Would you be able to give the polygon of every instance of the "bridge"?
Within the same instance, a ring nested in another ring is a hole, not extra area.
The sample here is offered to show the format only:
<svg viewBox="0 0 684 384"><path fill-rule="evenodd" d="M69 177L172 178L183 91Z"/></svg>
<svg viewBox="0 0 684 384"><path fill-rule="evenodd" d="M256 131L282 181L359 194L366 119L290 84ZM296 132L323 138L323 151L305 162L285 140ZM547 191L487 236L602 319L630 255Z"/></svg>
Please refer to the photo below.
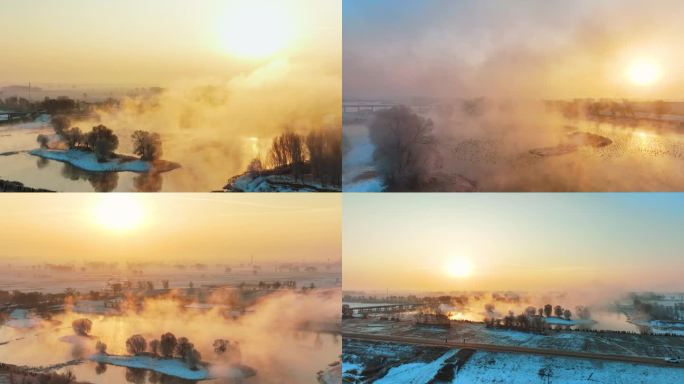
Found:
<svg viewBox="0 0 684 384"><path fill-rule="evenodd" d="M367 111L374 112L389 109L396 106L403 105L398 103L355 103L351 102L349 103L343 103L343 112L360 112ZM432 110L438 109L449 108L449 106L447 105L429 104L431 105L418 105L402 104L407 106L413 110L418 113L426 113Z"/></svg>
<svg viewBox="0 0 684 384"><path fill-rule="evenodd" d="M357 112L368 111L375 112L376 110L380 110L389 109L397 104L383 103L343 103L343 112Z"/></svg>
<svg viewBox="0 0 684 384"><path fill-rule="evenodd" d="M372 314L393 313L408 312L413 311L420 307L424 306L424 304L386 304L382 305L359 307L350 307L346 308L347 313L352 314Z"/></svg>
<svg viewBox="0 0 684 384"><path fill-rule="evenodd" d="M5 124L12 124L18 122L23 122L35 120L39 116L45 112L39 111L34 111L32 112L0 112L0 125Z"/></svg>

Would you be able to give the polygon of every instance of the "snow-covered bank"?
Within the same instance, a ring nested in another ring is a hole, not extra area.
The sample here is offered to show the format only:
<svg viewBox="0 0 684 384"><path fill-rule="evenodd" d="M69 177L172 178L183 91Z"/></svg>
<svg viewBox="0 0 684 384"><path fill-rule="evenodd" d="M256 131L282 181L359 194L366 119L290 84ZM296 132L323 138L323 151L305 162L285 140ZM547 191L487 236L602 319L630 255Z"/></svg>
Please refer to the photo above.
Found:
<svg viewBox="0 0 684 384"><path fill-rule="evenodd" d="M190 369L181 361L177 359L161 359L148 356L122 356L112 355L96 354L89 357L91 361L125 367L145 369L188 380L205 380L212 377L207 369L202 367L194 371Z"/></svg>
<svg viewBox="0 0 684 384"><path fill-rule="evenodd" d="M349 125L345 127L345 133L349 141L350 149L343 157L343 188L345 192L383 192L386 188L385 183L380 175L376 172L373 159L373 153L375 148L370 139L367 128L361 125Z"/></svg>
<svg viewBox="0 0 684 384"><path fill-rule="evenodd" d="M178 164L160 160L153 162L145 161L123 156L117 157L105 162L99 162L94 153L76 149L64 150L40 149L36 149L29 152L32 155L52 160L68 163L80 169L91 172L129 172L144 173L152 171L159 172L165 172L181 167Z"/></svg>
<svg viewBox="0 0 684 384"><path fill-rule="evenodd" d="M341 190L333 186L325 185L311 180L306 176L301 179L295 179L292 175L286 174L271 174L264 172L257 174L247 173L231 178L223 189L225 192L338 192Z"/></svg>
<svg viewBox="0 0 684 384"><path fill-rule="evenodd" d="M0 192L54 192L46 189L35 188L29 187L20 182L14 181L9 181L0 179Z"/></svg>

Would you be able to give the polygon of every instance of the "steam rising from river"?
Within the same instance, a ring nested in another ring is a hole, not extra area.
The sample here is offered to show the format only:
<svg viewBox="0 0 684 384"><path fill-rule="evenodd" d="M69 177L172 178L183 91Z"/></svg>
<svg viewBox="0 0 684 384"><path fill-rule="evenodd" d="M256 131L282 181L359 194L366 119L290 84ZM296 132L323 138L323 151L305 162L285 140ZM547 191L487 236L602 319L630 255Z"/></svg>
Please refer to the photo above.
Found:
<svg viewBox="0 0 684 384"><path fill-rule="evenodd" d="M130 135L134 130L147 130L162 135L164 159L181 163L183 168L177 172L183 177L167 178L174 186L169 190L210 190L220 188L229 177L244 171L248 162L258 156L264 158L272 137L288 129L305 133L314 128L340 128L340 73L337 69L280 59L229 79L198 79L178 81L156 95L124 98L120 108L99 110L97 119L74 123L87 131L92 125L105 124L119 136L121 152L131 152Z"/></svg>
<svg viewBox="0 0 684 384"><path fill-rule="evenodd" d="M148 342L166 332L173 332L177 337L186 336L202 354L202 360L211 362L214 358L212 344L215 339L221 338L240 343L243 363L256 369L258 383L314 381L316 372L336 360L341 352L338 335L303 331L309 326L313 329L324 327L332 329L339 325L339 307L341 298L339 290L326 290L307 294L287 292L273 294L259 300L241 317L234 320L224 313L237 308L215 308L205 311L185 309L180 301L172 297L146 300L141 310L135 310L132 306L120 316L108 316L67 312L54 318L62 323L57 327L46 322L43 329L33 335L22 336L22 331L8 331L6 327L2 327L2 341L11 339L11 343L0 348L0 361L34 366L61 363L72 359L73 350L83 350L84 354L93 353L96 339L106 343L110 354L126 354L125 343L127 338L134 334L142 334ZM91 334L94 338L74 340L71 321L87 316L93 322ZM22 340L13 340L20 337L27 337Z"/></svg>

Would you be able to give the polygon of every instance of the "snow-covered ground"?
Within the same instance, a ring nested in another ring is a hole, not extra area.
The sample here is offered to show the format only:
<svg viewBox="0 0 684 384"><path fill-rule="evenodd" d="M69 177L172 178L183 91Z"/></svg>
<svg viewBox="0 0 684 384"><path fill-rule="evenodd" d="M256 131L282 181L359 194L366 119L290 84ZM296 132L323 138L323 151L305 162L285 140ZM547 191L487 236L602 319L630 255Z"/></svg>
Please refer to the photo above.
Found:
<svg viewBox="0 0 684 384"><path fill-rule="evenodd" d="M9 314L9 320L4 324L9 327L21 329L26 329L36 327L42 324L42 320L41 319L33 315L26 310L22 309L15 309Z"/></svg>
<svg viewBox="0 0 684 384"><path fill-rule="evenodd" d="M498 383L523 384L542 383L557 384L621 384L625 383L634 384L684 383L684 368L668 368L635 364L555 357L550 357L504 353L476 352L466 363L457 374L453 382L457 384Z"/></svg>
<svg viewBox="0 0 684 384"><path fill-rule="evenodd" d="M194 371L190 369L181 361L177 359L160 359L148 356L119 356L113 355L95 354L90 357L89 360L97 362L132 368L137 368L146 369L172 376L188 380L203 380L211 378L210 372L206 368L202 367Z"/></svg>
<svg viewBox="0 0 684 384"><path fill-rule="evenodd" d="M60 150L36 149L29 152L30 154L36 156L44 158L68 163L83 170L93 172L118 172L125 171L141 173L148 172L151 168L150 162L140 160L122 161L116 159L105 162L99 162L94 153L77 150Z"/></svg>
<svg viewBox="0 0 684 384"><path fill-rule="evenodd" d="M329 186L310 180L296 180L290 175L252 175L246 173L231 180L225 189L229 191L248 192L315 192L338 191L336 187Z"/></svg>
<svg viewBox="0 0 684 384"><path fill-rule="evenodd" d="M458 349L445 350L430 361L415 360L415 357L403 357L405 362L392 367L380 378L372 382L376 383L419 384L441 383L448 382L456 384L537 384L541 383L554 384L637 384L684 383L684 369L677 367L662 367L647 365L572 358L506 353L476 351L468 358L464 358ZM351 357L345 349L343 372L345 379L349 382L365 382L361 374L364 369L364 363L377 360L377 343L368 343L360 356L358 343L353 349L354 361L349 361ZM403 356L402 350L407 346L395 344L384 344L385 355ZM419 348L414 351L414 356L421 355L423 351ZM391 353L392 348L396 348L395 354Z"/></svg>
<svg viewBox="0 0 684 384"><path fill-rule="evenodd" d="M343 190L346 192L382 192L385 188L383 180L377 173L374 167L373 158L374 146L371 142L368 133L367 127L355 124L347 124L345 127L345 134L350 145L350 150L344 155L343 162Z"/></svg>
<svg viewBox="0 0 684 384"><path fill-rule="evenodd" d="M22 122L15 124L8 125L12 129L38 129L46 127L50 122L50 115L46 114L40 114L34 121L26 122ZM8 116L0 114L0 120L8 120Z"/></svg>
<svg viewBox="0 0 684 384"><path fill-rule="evenodd" d="M434 361L427 363L413 363L403 364L397 367L391 368L384 377L374 382L376 383L381 384L405 383L408 384L427 384L435 377L437 373L442 367L446 360L456 354L457 350L450 350Z"/></svg>
<svg viewBox="0 0 684 384"><path fill-rule="evenodd" d="M580 325L588 325L595 324L596 321L589 319L566 319L558 317L545 317L544 322L548 324L555 325L573 326Z"/></svg>

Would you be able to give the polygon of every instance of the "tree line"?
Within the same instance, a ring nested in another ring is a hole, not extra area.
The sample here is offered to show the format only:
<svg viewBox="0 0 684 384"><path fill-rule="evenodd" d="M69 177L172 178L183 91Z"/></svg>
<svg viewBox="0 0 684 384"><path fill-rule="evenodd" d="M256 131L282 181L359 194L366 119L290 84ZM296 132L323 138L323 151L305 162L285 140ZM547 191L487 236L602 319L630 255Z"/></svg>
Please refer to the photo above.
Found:
<svg viewBox="0 0 684 384"><path fill-rule="evenodd" d="M310 174L316 180L324 184L341 185L342 161L342 136L340 131L335 129L320 129L312 131L305 135L290 131L285 132L273 138L265 160L258 158L253 159L248 166L248 172L253 173L259 173L268 168L275 170L289 170L295 179L301 179L304 174Z"/></svg>

